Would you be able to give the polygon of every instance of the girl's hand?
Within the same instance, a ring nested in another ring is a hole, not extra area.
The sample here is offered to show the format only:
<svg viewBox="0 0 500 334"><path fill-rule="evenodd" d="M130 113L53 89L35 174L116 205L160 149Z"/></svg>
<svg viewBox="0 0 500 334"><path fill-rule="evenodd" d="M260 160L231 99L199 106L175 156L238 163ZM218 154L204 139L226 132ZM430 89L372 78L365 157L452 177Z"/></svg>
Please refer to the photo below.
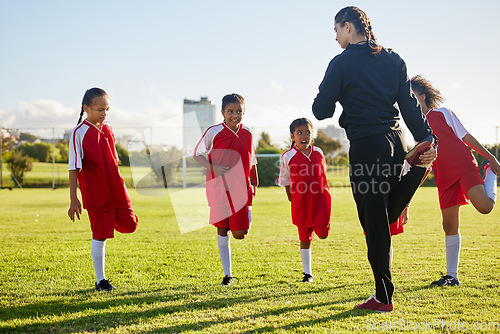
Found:
<svg viewBox="0 0 500 334"><path fill-rule="evenodd" d="M408 222L409 218L409 209L410 208L406 207L401 214L400 219L401 217L401 224L404 225Z"/></svg>
<svg viewBox="0 0 500 334"><path fill-rule="evenodd" d="M75 200L71 200L70 207L68 211L68 215L70 219L74 222L75 220L75 213L79 221L80 219L80 215L82 211L82 209L80 201L77 199Z"/></svg>
<svg viewBox="0 0 500 334"><path fill-rule="evenodd" d="M221 176L227 172L228 172L230 168L225 166L216 165L212 165L211 168L215 175L217 176Z"/></svg>
<svg viewBox="0 0 500 334"><path fill-rule="evenodd" d="M431 164L436 158L437 154L437 150L434 148L430 148L429 150L424 153L420 156L420 161L423 163L421 164L427 165Z"/></svg>

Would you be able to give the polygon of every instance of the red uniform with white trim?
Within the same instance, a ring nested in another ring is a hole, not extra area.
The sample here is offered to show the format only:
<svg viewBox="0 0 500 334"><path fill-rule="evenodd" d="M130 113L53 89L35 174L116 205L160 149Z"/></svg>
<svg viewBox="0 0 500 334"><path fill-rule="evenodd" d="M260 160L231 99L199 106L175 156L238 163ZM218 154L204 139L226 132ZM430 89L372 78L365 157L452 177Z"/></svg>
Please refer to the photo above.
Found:
<svg viewBox="0 0 500 334"><path fill-rule="evenodd" d="M468 132L460 122L453 112L445 108L431 109L426 115L427 120L438 140L437 156L432 166L439 194L440 204L442 209L459 204L468 204L468 199L465 194L473 186L483 183L476 160L472 154L469 148L462 140Z"/></svg>
<svg viewBox="0 0 500 334"><path fill-rule="evenodd" d="M284 153L281 158L279 179L277 183L281 186L290 186L292 220L293 224L300 228L306 228L323 225L329 225L330 221L331 207L331 197L328 184L326 177L326 162L322 151L319 147L311 146L311 153L307 156L295 146Z"/></svg>
<svg viewBox="0 0 500 334"><path fill-rule="evenodd" d="M95 238L113 238L112 233L115 229L123 233L130 233L134 231L137 225L137 218L131 207L131 201L118 167L118 156L115 146L115 138L109 123L105 121L100 129L86 120L76 126L71 135L69 146L69 170L79 170L78 180L82 196L83 206L89 213ZM118 213L110 213L111 210L125 210Z"/></svg>
<svg viewBox="0 0 500 334"><path fill-rule="evenodd" d="M211 171L207 171L206 176L206 193L208 204L211 208L219 208L220 218L211 209L211 217L210 222L214 223L234 215L243 209L252 205L253 194L250 179L250 173L251 167L257 163L253 142L253 136L251 130L241 123L236 132L232 131L226 124L222 123L208 128L196 146L193 152L193 156L204 156L213 165L219 165L228 167L231 169L219 178Z"/></svg>

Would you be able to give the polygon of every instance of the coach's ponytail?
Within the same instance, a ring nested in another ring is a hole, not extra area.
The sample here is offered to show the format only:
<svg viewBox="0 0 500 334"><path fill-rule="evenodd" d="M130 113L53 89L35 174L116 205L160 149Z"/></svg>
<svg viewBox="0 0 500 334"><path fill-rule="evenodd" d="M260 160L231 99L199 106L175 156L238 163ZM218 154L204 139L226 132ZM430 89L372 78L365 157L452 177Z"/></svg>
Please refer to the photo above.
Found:
<svg viewBox="0 0 500 334"><path fill-rule="evenodd" d="M349 22L353 24L355 28L357 33L365 36L367 40L367 43L371 50L372 55L376 56L381 52L382 46L377 44L370 21L367 15L362 10L357 7L353 6L349 6L342 9L337 13L335 17L334 22L339 24L342 28L345 24L345 22Z"/></svg>

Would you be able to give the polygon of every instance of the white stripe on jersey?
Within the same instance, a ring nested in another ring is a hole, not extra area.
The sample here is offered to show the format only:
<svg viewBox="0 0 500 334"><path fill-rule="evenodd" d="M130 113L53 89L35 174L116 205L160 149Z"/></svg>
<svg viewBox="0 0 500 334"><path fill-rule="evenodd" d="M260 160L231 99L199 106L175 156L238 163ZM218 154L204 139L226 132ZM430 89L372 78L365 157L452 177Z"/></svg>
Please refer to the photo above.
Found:
<svg viewBox="0 0 500 334"><path fill-rule="evenodd" d="M446 108L442 107L443 108L432 109L435 111L441 112L444 115L446 122L450 127L458 138L462 140L464 136L468 134L469 133L461 123L460 121L452 111Z"/></svg>
<svg viewBox="0 0 500 334"><path fill-rule="evenodd" d="M82 159L84 158L83 147L82 142L83 144L83 139L86 133L90 129L89 125L85 122L81 122L80 124L75 127L71 134L69 144L69 160L68 162L69 170L76 170L82 168Z"/></svg>
<svg viewBox="0 0 500 334"><path fill-rule="evenodd" d="M291 148L291 149L282 154L280 164L280 170L278 179L277 184L280 186L288 186L292 183L291 182L289 167L289 163L295 154L297 154L297 150L295 148Z"/></svg>
<svg viewBox="0 0 500 334"><path fill-rule="evenodd" d="M192 154L193 157L202 155L206 157L210 154L213 146L213 141L216 135L221 132L224 128L223 124L219 124L210 127L207 129L198 143L195 147Z"/></svg>

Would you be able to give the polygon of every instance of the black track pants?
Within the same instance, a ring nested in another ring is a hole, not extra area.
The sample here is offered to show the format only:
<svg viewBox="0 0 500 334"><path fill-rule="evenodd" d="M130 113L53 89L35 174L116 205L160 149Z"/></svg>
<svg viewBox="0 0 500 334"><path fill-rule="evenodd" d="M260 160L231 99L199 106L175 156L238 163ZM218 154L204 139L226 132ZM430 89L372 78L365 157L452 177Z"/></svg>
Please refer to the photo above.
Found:
<svg viewBox="0 0 500 334"><path fill-rule="evenodd" d="M376 298L383 303L392 303L392 296L395 289L391 279L391 240L389 224L394 223L408 204L419 186L426 172L425 168L413 167L405 176L401 177L405 152L403 146L403 141L401 131L385 134L375 135L351 141L349 153L351 186L356 204L360 222L366 234L366 240L368 252L368 258L374 275L376 288Z"/></svg>

